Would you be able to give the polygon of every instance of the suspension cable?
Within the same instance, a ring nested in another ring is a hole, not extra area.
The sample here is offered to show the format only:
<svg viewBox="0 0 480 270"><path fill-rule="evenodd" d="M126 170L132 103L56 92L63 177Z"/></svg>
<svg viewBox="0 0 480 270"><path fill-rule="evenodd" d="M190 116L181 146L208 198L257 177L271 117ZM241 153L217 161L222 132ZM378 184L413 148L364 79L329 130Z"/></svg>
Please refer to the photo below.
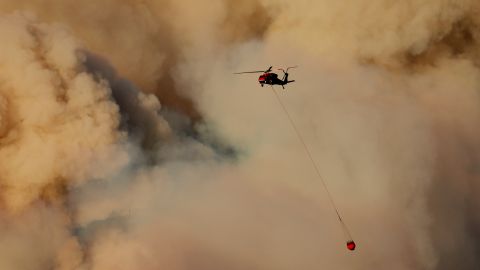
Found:
<svg viewBox="0 0 480 270"><path fill-rule="evenodd" d="M325 190L327 194L329 200L338 218L338 220L347 239L347 247L352 250L356 247L352 237L350 232L347 226L343 220L333 198L333 197L328 188L325 181L320 172L319 168L316 163L306 143L294 122L290 114L278 95L272 85L272 90L280 106L283 110L296 134L313 166L315 171ZM353 249L351 249L352 245L353 243Z"/></svg>

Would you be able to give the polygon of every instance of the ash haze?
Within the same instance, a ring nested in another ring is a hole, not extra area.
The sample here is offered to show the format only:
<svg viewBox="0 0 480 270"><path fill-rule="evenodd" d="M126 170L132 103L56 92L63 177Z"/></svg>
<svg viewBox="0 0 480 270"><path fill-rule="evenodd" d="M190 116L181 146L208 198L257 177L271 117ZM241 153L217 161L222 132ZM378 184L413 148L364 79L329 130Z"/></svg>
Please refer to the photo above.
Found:
<svg viewBox="0 0 480 270"><path fill-rule="evenodd" d="M132 269L205 270L390 269L467 270L480 268L480 133L480 3L473 0L364 0L354 1L214 0L184 1L162 0L41 0L0 0L0 269L29 270L87 270ZM279 92L310 149L358 246L355 252L346 251L343 234L325 191L270 88L259 88L255 75L233 76L232 72L300 64L290 75L297 81Z"/></svg>

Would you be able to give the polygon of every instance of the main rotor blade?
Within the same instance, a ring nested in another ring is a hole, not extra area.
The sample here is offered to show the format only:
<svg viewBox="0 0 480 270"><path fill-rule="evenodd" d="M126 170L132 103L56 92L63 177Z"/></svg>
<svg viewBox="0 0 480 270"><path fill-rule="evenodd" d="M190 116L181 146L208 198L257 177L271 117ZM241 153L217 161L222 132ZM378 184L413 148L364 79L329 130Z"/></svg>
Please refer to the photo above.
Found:
<svg viewBox="0 0 480 270"><path fill-rule="evenodd" d="M264 71L250 71L246 72L242 72L232 73L234 74L238 74L253 73L264 73Z"/></svg>

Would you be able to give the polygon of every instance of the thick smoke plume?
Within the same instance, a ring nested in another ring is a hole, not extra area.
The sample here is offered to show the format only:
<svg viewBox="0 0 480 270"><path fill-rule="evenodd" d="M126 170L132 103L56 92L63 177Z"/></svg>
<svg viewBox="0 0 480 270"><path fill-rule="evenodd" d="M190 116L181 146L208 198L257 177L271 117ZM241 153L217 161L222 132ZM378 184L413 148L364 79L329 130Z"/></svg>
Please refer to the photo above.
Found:
<svg viewBox="0 0 480 270"><path fill-rule="evenodd" d="M480 261L478 200L480 155L479 101L480 77L480 6L477 1L364 0L356 2L241 0L187 1L151 0L60 1L0 0L0 269L54 269L58 270L151 269L193 270L212 269L479 269ZM231 72L295 64L301 65L289 75L297 81L285 90L276 89L297 124L359 248L353 253L346 252L343 235L325 192L270 88L258 88L255 76L234 77Z"/></svg>
<svg viewBox="0 0 480 270"><path fill-rule="evenodd" d="M82 64L84 56L77 50L76 41L66 30L34 23L21 16L16 15L1 17L0 35L4 37L1 60L2 130L1 164L2 168L2 198L6 208L12 211L21 210L41 196L46 201L64 196L64 188L71 184L79 184L95 176L96 170L91 166L93 162L102 162L102 155L114 150L113 144L122 138L122 133L118 130L119 122L118 106L110 99L111 92L106 81L96 81L94 77L86 72Z"/></svg>

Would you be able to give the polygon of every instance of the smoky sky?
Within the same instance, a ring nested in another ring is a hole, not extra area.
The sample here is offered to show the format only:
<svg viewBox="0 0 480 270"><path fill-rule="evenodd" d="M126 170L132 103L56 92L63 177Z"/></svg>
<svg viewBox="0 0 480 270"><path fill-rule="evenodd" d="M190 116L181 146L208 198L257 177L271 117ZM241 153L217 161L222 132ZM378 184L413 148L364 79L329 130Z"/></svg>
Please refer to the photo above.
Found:
<svg viewBox="0 0 480 270"><path fill-rule="evenodd" d="M210 269L479 269L479 204L480 129L479 4L472 0L451 1L419 0L396 1L382 0L347 2L330 1L236 0L193 1L109 0L99 1L21 0L0 2L0 269L54 269L58 270L149 269L195 270ZM346 251L344 236L326 192L272 91L276 91L291 115L358 246L355 252ZM272 64L275 69L299 64L289 75L297 81L285 89L258 86L256 75L233 76L233 72L265 69Z"/></svg>

